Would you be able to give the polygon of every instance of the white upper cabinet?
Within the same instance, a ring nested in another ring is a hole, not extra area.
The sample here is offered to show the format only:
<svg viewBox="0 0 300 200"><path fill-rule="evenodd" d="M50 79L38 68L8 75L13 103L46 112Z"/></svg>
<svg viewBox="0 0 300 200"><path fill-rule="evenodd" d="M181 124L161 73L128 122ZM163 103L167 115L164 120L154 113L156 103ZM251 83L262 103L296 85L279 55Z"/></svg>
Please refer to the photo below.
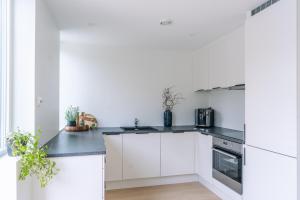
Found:
<svg viewBox="0 0 300 200"><path fill-rule="evenodd" d="M266 151L255 148L250 147L246 147L246 164L243 171L243 199L246 200L297 200L297 159Z"/></svg>
<svg viewBox="0 0 300 200"><path fill-rule="evenodd" d="M226 67L228 71L226 81L228 86L232 86L245 83L245 30L244 26L242 26L230 34L228 35L227 42L227 48L228 64Z"/></svg>
<svg viewBox="0 0 300 200"><path fill-rule="evenodd" d="M104 135L106 150L106 161L105 180L108 181L113 181L122 180L122 135Z"/></svg>
<svg viewBox="0 0 300 200"><path fill-rule="evenodd" d="M232 32L222 37L202 48L198 50L193 53L193 91L205 90L222 87L221 88L237 85L246 83L245 82L245 30L244 26L238 28Z"/></svg>
<svg viewBox="0 0 300 200"><path fill-rule="evenodd" d="M254 16L248 18L246 22L246 73L245 112L246 134L246 144L268 150L291 156L296 158L297 132L296 127L297 123L297 47L296 0L286 0L278 2Z"/></svg>
<svg viewBox="0 0 300 200"><path fill-rule="evenodd" d="M194 167L195 165L195 133L162 133L161 136L161 175L164 176L191 174L195 173Z"/></svg>
<svg viewBox="0 0 300 200"><path fill-rule="evenodd" d="M123 179L134 179L143 178L160 177L160 133L151 133L149 134L123 134Z"/></svg>
<svg viewBox="0 0 300 200"><path fill-rule="evenodd" d="M205 47L193 53L193 91L206 90L210 89L209 88L209 48L207 47Z"/></svg>
<svg viewBox="0 0 300 200"><path fill-rule="evenodd" d="M212 183L212 136L206 135L204 135L199 133L197 134L196 147L196 172L200 177L200 178L209 183Z"/></svg>
<svg viewBox="0 0 300 200"><path fill-rule="evenodd" d="M210 44L209 63L210 63L209 72L209 88L227 87L245 83L244 78L244 70L245 66L244 62L245 54L244 46L245 48L244 40L245 36L244 27L240 27L234 31L229 34L222 37Z"/></svg>
<svg viewBox="0 0 300 200"><path fill-rule="evenodd" d="M228 87L229 85L227 84L228 70L227 71L228 66L227 49L227 41L225 37L222 37L210 45L210 58L209 79L209 85L210 89L221 87Z"/></svg>

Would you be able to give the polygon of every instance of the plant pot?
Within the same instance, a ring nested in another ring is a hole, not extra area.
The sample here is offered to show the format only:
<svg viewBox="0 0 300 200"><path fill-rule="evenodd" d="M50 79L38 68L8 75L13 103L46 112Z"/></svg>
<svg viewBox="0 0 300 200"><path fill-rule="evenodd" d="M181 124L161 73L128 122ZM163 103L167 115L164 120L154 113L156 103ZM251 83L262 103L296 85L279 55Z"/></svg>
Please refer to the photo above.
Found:
<svg viewBox="0 0 300 200"><path fill-rule="evenodd" d="M171 127L172 125L172 112L170 110L166 110L164 113L164 126L167 127Z"/></svg>
<svg viewBox="0 0 300 200"><path fill-rule="evenodd" d="M76 121L67 121L67 126L72 126L72 127L76 126Z"/></svg>
<svg viewBox="0 0 300 200"><path fill-rule="evenodd" d="M14 157L13 156L13 149L12 151L11 145L7 144L6 143L7 151L8 156Z"/></svg>

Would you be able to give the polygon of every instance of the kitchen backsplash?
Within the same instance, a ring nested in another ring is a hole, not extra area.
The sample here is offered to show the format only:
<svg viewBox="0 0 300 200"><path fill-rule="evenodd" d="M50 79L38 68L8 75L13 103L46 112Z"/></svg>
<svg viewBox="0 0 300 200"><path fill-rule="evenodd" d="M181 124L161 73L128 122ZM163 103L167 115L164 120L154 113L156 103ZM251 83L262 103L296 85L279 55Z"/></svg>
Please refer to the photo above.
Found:
<svg viewBox="0 0 300 200"><path fill-rule="evenodd" d="M245 91L243 90L214 90L209 93L209 105L213 108L215 109L215 126L234 129L238 130L242 130L244 129L245 117Z"/></svg>

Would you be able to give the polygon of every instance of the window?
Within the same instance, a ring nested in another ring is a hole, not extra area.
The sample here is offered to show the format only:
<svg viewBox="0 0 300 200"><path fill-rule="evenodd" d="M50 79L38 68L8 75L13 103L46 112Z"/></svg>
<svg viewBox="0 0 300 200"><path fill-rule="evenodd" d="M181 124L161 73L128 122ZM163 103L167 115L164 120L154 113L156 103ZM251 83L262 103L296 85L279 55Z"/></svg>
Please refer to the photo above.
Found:
<svg viewBox="0 0 300 200"><path fill-rule="evenodd" d="M6 134L8 129L8 96L8 51L9 53L8 46L9 42L8 41L8 9L7 0L0 0L0 151L4 149L5 139Z"/></svg>

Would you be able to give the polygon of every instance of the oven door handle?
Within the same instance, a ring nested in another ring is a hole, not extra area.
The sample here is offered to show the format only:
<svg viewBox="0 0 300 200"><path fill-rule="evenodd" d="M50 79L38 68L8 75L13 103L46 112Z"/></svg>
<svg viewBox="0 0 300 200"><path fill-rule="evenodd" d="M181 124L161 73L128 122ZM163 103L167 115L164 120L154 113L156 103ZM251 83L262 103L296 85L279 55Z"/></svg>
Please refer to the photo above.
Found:
<svg viewBox="0 0 300 200"><path fill-rule="evenodd" d="M214 148L212 148L212 150L225 155L232 158L237 159L240 157L234 155L221 150Z"/></svg>

